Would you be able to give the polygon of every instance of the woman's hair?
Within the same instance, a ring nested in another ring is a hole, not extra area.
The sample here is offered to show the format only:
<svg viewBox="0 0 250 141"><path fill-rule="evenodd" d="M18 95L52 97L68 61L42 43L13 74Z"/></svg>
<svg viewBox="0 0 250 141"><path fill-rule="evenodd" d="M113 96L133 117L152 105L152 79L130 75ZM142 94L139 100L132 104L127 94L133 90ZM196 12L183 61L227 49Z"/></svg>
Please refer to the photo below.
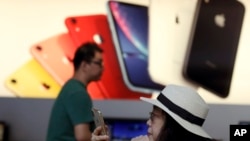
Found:
<svg viewBox="0 0 250 141"><path fill-rule="evenodd" d="M179 124L170 116L164 111L162 109L163 114L166 117L160 133L157 139L157 141L213 141L210 139L208 139L194 134L188 131Z"/></svg>

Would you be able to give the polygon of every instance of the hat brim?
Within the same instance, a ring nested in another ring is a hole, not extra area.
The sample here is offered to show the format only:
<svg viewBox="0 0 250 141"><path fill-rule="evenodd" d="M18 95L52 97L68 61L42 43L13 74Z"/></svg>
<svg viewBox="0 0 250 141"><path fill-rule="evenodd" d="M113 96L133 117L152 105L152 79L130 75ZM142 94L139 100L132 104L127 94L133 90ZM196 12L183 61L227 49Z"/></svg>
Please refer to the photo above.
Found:
<svg viewBox="0 0 250 141"><path fill-rule="evenodd" d="M211 139L211 138L202 127L195 124L193 124L189 122L188 122L176 114L171 111L157 100L157 99L146 98L144 97L140 97L141 100L147 102L156 106L162 109L167 113L183 127L190 132L196 134L196 135Z"/></svg>

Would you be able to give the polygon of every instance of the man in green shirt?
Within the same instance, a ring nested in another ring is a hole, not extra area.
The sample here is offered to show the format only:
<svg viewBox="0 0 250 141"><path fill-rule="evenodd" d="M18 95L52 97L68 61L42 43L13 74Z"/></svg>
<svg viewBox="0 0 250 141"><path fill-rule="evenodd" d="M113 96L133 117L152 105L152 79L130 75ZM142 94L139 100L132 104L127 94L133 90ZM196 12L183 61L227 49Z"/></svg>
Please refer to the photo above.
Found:
<svg viewBox="0 0 250 141"><path fill-rule="evenodd" d="M65 83L60 92L53 106L48 127L47 137L47 141L80 141L101 140L105 140L109 138L106 136L99 136L93 139L94 133L92 134L93 128L94 130L92 111L92 102L91 98L86 89L87 85L92 81L96 81L100 79L103 71L103 59L102 55L103 51L97 44L88 42L80 46L75 53L73 61L74 67L74 73L72 78Z"/></svg>

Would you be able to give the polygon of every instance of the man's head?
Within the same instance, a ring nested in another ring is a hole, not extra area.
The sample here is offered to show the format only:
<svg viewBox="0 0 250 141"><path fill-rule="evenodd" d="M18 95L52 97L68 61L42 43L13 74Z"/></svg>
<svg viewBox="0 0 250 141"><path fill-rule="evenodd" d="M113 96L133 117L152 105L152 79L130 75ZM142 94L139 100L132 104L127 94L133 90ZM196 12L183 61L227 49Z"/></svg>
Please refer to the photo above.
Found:
<svg viewBox="0 0 250 141"><path fill-rule="evenodd" d="M75 55L73 59L74 71L76 75L77 72L77 74L85 79L84 81L89 82L95 80L99 80L101 76L103 69L103 59L102 55L103 51L97 44L90 42L88 42L83 44L76 50Z"/></svg>

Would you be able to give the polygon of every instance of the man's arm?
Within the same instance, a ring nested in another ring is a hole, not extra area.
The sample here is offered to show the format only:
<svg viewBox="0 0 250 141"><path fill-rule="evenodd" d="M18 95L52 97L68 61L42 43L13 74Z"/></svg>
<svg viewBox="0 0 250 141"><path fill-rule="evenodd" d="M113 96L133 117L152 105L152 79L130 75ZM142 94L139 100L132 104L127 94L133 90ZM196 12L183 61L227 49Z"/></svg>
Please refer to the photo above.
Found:
<svg viewBox="0 0 250 141"><path fill-rule="evenodd" d="M91 139L92 134L90 130L90 125L87 123L81 123L83 124L78 124L74 126L74 131L76 140L79 141L90 141Z"/></svg>

